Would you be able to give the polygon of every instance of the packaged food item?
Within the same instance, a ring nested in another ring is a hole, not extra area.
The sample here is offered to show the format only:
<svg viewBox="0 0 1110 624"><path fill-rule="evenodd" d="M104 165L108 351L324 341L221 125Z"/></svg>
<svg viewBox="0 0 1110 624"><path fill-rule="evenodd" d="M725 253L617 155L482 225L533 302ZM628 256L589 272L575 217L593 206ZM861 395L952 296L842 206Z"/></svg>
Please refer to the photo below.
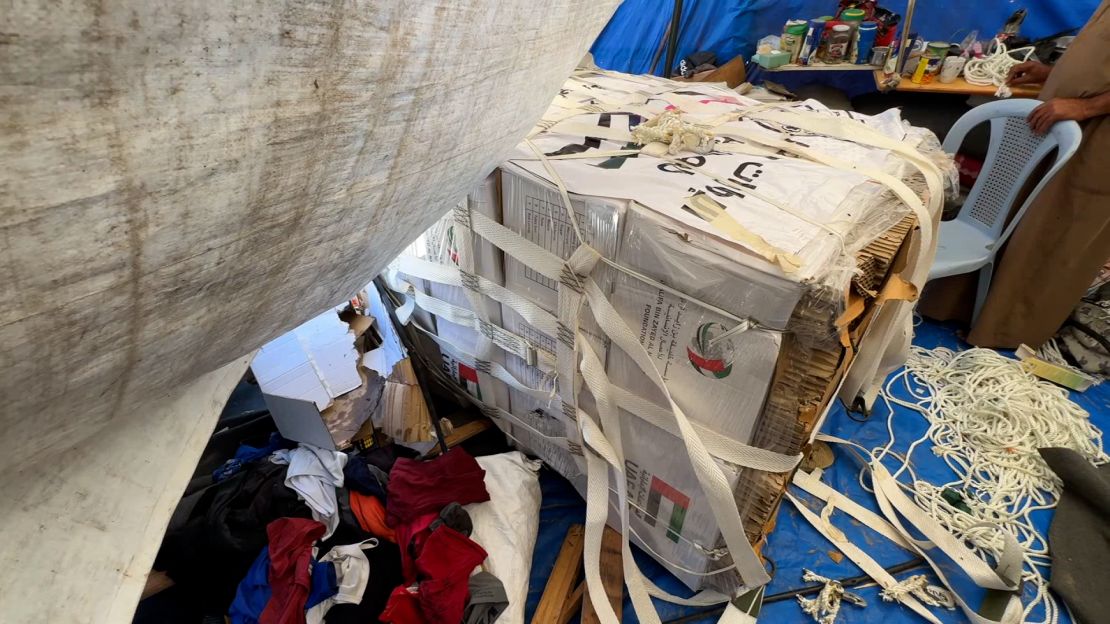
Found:
<svg viewBox="0 0 1110 624"><path fill-rule="evenodd" d="M849 52L849 48L852 38L852 27L846 24L837 24L832 27L831 33L828 41L826 55L826 62L832 64L845 62Z"/></svg>
<svg viewBox="0 0 1110 624"><path fill-rule="evenodd" d="M782 51L789 53L791 63L796 63L801 52L808 28L808 23L804 20L789 20L786 24L780 42Z"/></svg>
<svg viewBox="0 0 1110 624"><path fill-rule="evenodd" d="M807 34L799 55L798 62L804 65L808 65L812 61L818 58L818 53L824 33L826 20L825 18L810 19Z"/></svg>

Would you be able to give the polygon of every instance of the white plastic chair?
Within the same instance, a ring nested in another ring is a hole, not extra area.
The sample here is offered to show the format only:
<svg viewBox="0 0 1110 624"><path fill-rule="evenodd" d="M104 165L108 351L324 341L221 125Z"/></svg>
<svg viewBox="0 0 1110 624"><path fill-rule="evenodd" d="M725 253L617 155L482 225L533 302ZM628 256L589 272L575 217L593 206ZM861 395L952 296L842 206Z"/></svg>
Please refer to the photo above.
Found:
<svg viewBox="0 0 1110 624"><path fill-rule="evenodd" d="M1043 136L1035 135L1029 128L1026 118L1041 102L1030 99L1015 99L991 102L972 109L958 120L944 140L943 149L950 154L955 154L969 131L981 123L990 122L990 146L981 172L956 220L941 222L936 259L929 276L929 280L979 270L979 279L972 321L977 319L989 290L996 254L1011 234L1029 207L1047 183L1076 152L1082 137L1079 125L1073 121L1058 122ZM1058 147L1054 164L1033 190L1003 232L1007 215L1028 178L1050 151Z"/></svg>

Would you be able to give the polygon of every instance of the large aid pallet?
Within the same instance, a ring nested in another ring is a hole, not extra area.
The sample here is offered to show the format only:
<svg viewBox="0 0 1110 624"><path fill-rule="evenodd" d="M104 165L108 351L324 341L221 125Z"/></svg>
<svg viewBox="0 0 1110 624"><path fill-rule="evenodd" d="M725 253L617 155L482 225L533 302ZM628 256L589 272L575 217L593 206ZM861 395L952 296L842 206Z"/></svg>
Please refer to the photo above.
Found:
<svg viewBox="0 0 1110 624"><path fill-rule="evenodd" d="M766 106L721 87L583 69L570 78L539 125L508 160L386 272L387 283L406 301L402 314L437 344L449 373L516 443L537 455L575 484L587 501L587 582L598 583L596 560L602 526L609 522L699 593L694 602L721 600L767 583L768 577L755 549L766 536L787 483L854 359L884 356L893 328L898 328L931 260L946 160L931 134L903 123L895 110L873 117L828 110L816 102ZM669 119L702 145L636 144L633 134L650 119ZM671 599L640 576L630 556L625 557L626 577L637 611L649 608L648 594Z"/></svg>

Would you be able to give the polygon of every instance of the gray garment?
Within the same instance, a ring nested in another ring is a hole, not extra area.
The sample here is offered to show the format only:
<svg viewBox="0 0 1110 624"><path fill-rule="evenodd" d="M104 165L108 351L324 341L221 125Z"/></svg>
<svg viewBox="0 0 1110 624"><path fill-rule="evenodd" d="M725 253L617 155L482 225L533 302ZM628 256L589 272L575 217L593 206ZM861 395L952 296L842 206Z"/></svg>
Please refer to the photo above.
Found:
<svg viewBox="0 0 1110 624"><path fill-rule="evenodd" d="M364 462L369 472L379 483L383 490L387 490L389 478L389 474L370 462Z"/></svg>
<svg viewBox="0 0 1110 624"><path fill-rule="evenodd" d="M452 502L441 510L438 517L431 523L430 527L433 531L440 526L447 526L457 531L467 537L471 536L473 529L473 524L469 514L462 505L456 502Z"/></svg>
<svg viewBox="0 0 1110 624"><path fill-rule="evenodd" d="M1063 448L1046 448L1038 450L1049 466L1063 481L1063 492L1049 530L1049 544L1052 560L1051 587L1067 604L1079 624L1094 624L1105 621L1106 614L1110 612L1110 575L1106 574L1110 566L1110 463L1097 468L1073 450Z"/></svg>
<svg viewBox="0 0 1110 624"><path fill-rule="evenodd" d="M469 582L470 599L464 613L463 624L492 624L508 606L509 602L503 584L496 576L484 571L480 571L470 577Z"/></svg>

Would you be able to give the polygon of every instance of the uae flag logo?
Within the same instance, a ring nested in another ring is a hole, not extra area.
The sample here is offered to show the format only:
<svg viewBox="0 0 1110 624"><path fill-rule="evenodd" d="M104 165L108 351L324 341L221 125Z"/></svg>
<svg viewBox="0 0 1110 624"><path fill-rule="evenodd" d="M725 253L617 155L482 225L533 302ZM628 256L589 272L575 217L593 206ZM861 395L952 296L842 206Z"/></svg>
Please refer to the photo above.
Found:
<svg viewBox="0 0 1110 624"><path fill-rule="evenodd" d="M712 322L701 325L698 329L691 344L687 348L688 358L695 369L704 376L720 379L727 377L731 373L736 351L731 340L726 334L727 330L721 323Z"/></svg>
<svg viewBox="0 0 1110 624"><path fill-rule="evenodd" d="M480 400L482 399L477 372L477 370L466 365L458 361L458 379L459 383L467 393Z"/></svg>

